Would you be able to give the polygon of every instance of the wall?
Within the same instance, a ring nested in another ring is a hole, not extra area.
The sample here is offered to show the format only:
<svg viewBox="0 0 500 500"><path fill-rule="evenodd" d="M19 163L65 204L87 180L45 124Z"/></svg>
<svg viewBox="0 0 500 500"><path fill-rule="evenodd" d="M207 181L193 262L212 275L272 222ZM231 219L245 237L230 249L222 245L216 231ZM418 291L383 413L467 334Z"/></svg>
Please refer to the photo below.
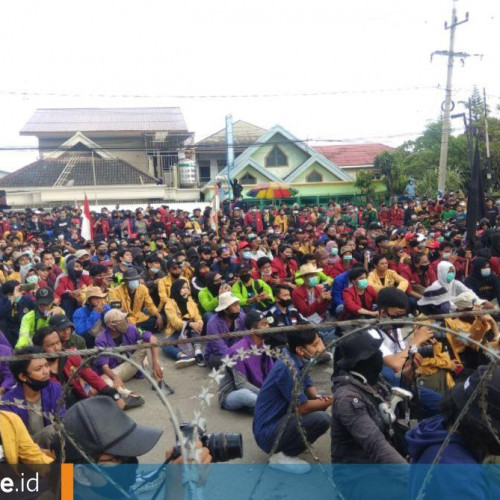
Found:
<svg viewBox="0 0 500 500"><path fill-rule="evenodd" d="M300 183L307 183L306 179L311 173L315 171L323 177L323 182L339 182L340 180L339 178L323 167L323 166L316 162L315 162L309 167L300 175L293 181L293 184Z"/></svg>

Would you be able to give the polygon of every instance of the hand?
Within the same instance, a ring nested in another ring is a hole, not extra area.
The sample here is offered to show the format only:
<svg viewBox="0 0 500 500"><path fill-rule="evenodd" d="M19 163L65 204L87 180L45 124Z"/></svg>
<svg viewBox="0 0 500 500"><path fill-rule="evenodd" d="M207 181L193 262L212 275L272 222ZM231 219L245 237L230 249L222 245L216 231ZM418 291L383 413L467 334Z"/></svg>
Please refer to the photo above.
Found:
<svg viewBox="0 0 500 500"><path fill-rule="evenodd" d="M412 343L418 346L419 346L432 339L433 335L432 331L427 327L423 326L418 328L414 331L414 335Z"/></svg>
<svg viewBox="0 0 500 500"><path fill-rule="evenodd" d="M102 303L98 303L98 305L94 307L95 311L96 311L100 314L102 314L102 313L104 309L104 303L100 302Z"/></svg>
<svg viewBox="0 0 500 500"><path fill-rule="evenodd" d="M201 322L192 322L190 323L191 327L192 330L200 334L203 328L203 322L199 321Z"/></svg>
<svg viewBox="0 0 500 500"><path fill-rule="evenodd" d="M483 308L486 309L494 309L495 307L490 301L487 301L483 304Z"/></svg>
<svg viewBox="0 0 500 500"><path fill-rule="evenodd" d="M16 300L23 295L20 289L21 285L19 285L15 287L13 293L14 300Z"/></svg>
<svg viewBox="0 0 500 500"><path fill-rule="evenodd" d="M0 396L2 396L6 391L6 387L0 387Z"/></svg>
<svg viewBox="0 0 500 500"><path fill-rule="evenodd" d="M379 316L379 312L377 311L369 311L369 316L371 316L375 318L377 318Z"/></svg>
<svg viewBox="0 0 500 500"><path fill-rule="evenodd" d="M454 372L460 367L463 366L461 365L463 364L455 359L450 361L450 367L449 369Z"/></svg>
<svg viewBox="0 0 500 500"><path fill-rule="evenodd" d="M156 380L158 380L158 381L163 379L163 370L161 366L157 363L153 362L152 371L153 374Z"/></svg>
<svg viewBox="0 0 500 500"><path fill-rule="evenodd" d="M122 398L119 399L115 401L118 407L122 410L124 410L125 406L125 400Z"/></svg>
<svg viewBox="0 0 500 500"><path fill-rule="evenodd" d="M231 291L231 287L227 284L223 284L225 285L221 285L219 292L219 295L223 293Z"/></svg>
<svg viewBox="0 0 500 500"><path fill-rule="evenodd" d="M321 301L327 300L331 300L331 294L332 293L323 291L320 295Z"/></svg>
<svg viewBox="0 0 500 500"><path fill-rule="evenodd" d="M210 464L212 461L212 457L208 448L203 447L201 441L197 441L195 448L197 449L201 449L200 464ZM169 463L176 464L183 464L183 457L181 456ZM168 460L174 451L174 448L172 448L166 452L166 460ZM194 463L194 460L189 460L188 463Z"/></svg>
<svg viewBox="0 0 500 500"><path fill-rule="evenodd" d="M263 301L264 300L269 299L269 296L267 292L265 291L264 291L259 294L259 301Z"/></svg>
<svg viewBox="0 0 500 500"><path fill-rule="evenodd" d="M161 315L160 314L156 317L157 319L155 325L158 330L161 330L163 327L163 319Z"/></svg>

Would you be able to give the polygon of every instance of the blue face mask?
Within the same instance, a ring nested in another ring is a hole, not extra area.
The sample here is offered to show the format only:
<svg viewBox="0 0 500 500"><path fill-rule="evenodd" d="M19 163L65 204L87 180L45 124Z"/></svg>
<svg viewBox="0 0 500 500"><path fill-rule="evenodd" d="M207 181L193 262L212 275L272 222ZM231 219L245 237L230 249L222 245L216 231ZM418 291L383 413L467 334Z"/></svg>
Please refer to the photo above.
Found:
<svg viewBox="0 0 500 500"><path fill-rule="evenodd" d="M132 281L128 281L128 287L132 290L136 290L139 286L139 280L130 280Z"/></svg>
<svg viewBox="0 0 500 500"><path fill-rule="evenodd" d="M454 272L448 272L446 275L446 279L447 283L448 283L452 282L455 278L456 277L456 273Z"/></svg>
<svg viewBox="0 0 500 500"><path fill-rule="evenodd" d="M26 278L26 280L27 283L32 283L37 284L39 279L40 278L36 275L33 275Z"/></svg>
<svg viewBox="0 0 500 500"><path fill-rule="evenodd" d="M161 268L150 268L150 271L154 274L155 274L159 273L160 269Z"/></svg>
<svg viewBox="0 0 500 500"><path fill-rule="evenodd" d="M317 286L319 283L318 277L316 276L309 278L308 281L309 286Z"/></svg>
<svg viewBox="0 0 500 500"><path fill-rule="evenodd" d="M338 250L339 252L338 248L334 247L332 247L331 250L331 255L336 256L338 255Z"/></svg>
<svg viewBox="0 0 500 500"><path fill-rule="evenodd" d="M348 262L352 260L353 256L352 258L352 255L344 255L343 258L343 260Z"/></svg>
<svg viewBox="0 0 500 500"><path fill-rule="evenodd" d="M360 279L357 284L357 288L360 290L364 290L367 288L368 284L368 280L366 278L364 279Z"/></svg>
<svg viewBox="0 0 500 500"><path fill-rule="evenodd" d="M251 260L252 258L252 253L248 251L245 251L243 254L243 259L246 260Z"/></svg>
<svg viewBox="0 0 500 500"><path fill-rule="evenodd" d="M481 269L481 276L484 277L489 277L491 274L491 268L484 268L486 269Z"/></svg>

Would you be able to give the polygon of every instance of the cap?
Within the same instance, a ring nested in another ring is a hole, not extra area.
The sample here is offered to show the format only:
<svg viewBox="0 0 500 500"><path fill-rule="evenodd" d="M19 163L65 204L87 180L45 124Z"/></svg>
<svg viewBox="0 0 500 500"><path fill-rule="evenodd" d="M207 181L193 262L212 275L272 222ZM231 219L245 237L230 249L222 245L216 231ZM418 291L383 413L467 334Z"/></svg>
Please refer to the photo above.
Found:
<svg viewBox="0 0 500 500"><path fill-rule="evenodd" d="M127 314L122 311L118 309L111 309L105 314L104 318L104 322L106 326L116 325L117 324L121 322L127 318Z"/></svg>
<svg viewBox="0 0 500 500"><path fill-rule="evenodd" d="M42 287L37 290L37 291L35 295L36 303L40 305L49 305L53 303L54 299L54 295L51 289L47 287Z"/></svg>
<svg viewBox="0 0 500 500"><path fill-rule="evenodd" d="M199 249L199 253L211 254L212 250L210 246L206 245L201 245Z"/></svg>
<svg viewBox="0 0 500 500"><path fill-rule="evenodd" d="M80 401L71 407L66 413L62 420L65 429L85 452L93 458L104 453L124 457L134 457L143 455L151 450L155 446L162 434L163 430L142 426L137 424L121 410L111 398L104 396L94 396Z"/></svg>
<svg viewBox="0 0 500 500"><path fill-rule="evenodd" d="M245 326L248 330L249 329L253 328L258 322L265 318L266 318L266 316L263 312L256 310L250 310L247 314L246 312L245 321Z"/></svg>
<svg viewBox="0 0 500 500"><path fill-rule="evenodd" d="M475 293L471 291L467 291L460 294L452 299L452 301L458 310L472 309L476 305L483 305L486 301L477 297Z"/></svg>
<svg viewBox="0 0 500 500"><path fill-rule="evenodd" d="M232 305L238 302L239 302L239 298L234 295L230 292L225 292L219 295L219 305L215 308L215 312L220 312L226 309Z"/></svg>
<svg viewBox="0 0 500 500"><path fill-rule="evenodd" d="M63 314L58 314L51 316L49 320L49 326L55 330L55 331L59 331L65 329L69 327L73 327L74 325L70 320L68 317Z"/></svg>
<svg viewBox="0 0 500 500"><path fill-rule="evenodd" d="M349 335L342 339L339 344L341 354L341 358L336 364L341 368L347 370L351 369L360 361L370 358L380 347L383 341L382 339L376 339L366 332L362 332Z"/></svg>
<svg viewBox="0 0 500 500"><path fill-rule="evenodd" d="M96 286L90 286L92 287L88 287L85 291L86 297L86 301L93 297L102 298L106 298L107 294L103 292L102 291L100 287Z"/></svg>
<svg viewBox="0 0 500 500"><path fill-rule="evenodd" d="M89 256L90 254L87 250L83 249L79 249L81 250L77 250L74 255L75 255L76 258L79 259L85 256Z"/></svg>
<svg viewBox="0 0 500 500"><path fill-rule="evenodd" d="M126 281L131 281L140 279L140 276L136 268L128 268L123 274L123 279Z"/></svg>
<svg viewBox="0 0 500 500"><path fill-rule="evenodd" d="M249 241L242 241L238 244L237 249L237 250L241 250L250 246L251 245L247 242Z"/></svg>

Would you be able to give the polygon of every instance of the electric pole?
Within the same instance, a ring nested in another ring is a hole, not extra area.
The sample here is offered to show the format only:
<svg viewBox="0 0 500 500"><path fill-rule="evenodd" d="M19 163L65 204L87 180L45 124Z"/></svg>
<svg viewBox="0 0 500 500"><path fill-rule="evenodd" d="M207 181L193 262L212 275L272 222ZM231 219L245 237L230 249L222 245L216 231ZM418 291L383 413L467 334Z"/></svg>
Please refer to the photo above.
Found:
<svg viewBox="0 0 500 500"><path fill-rule="evenodd" d="M469 17L467 12L464 20L458 22L456 12L456 4L457 0L453 0L451 24L445 23L445 30L450 30L450 43L448 51L437 51L432 54L431 57L435 54L448 56L447 77L443 115L442 135L440 157L438 184L438 189L444 192L446 184L446 179L448 148L448 144L451 126L450 119L450 115L452 108L452 80L454 60L455 57L467 57L467 54L459 53L454 53L455 37L455 31L456 27L468 21Z"/></svg>
<svg viewBox="0 0 500 500"><path fill-rule="evenodd" d="M486 98L486 90L487 89L483 88L483 99L484 109L485 131L485 141L487 161L487 172L488 188L488 192L492 191L493 184L492 179L492 169L490 149L489 138L488 113Z"/></svg>

